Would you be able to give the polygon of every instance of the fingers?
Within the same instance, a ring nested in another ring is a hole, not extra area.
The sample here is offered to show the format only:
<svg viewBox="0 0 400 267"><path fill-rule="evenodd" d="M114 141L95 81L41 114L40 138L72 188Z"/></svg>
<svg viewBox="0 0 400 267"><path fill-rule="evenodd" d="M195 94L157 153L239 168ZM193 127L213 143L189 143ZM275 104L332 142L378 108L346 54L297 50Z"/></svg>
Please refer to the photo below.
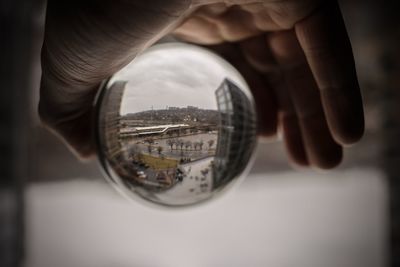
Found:
<svg viewBox="0 0 400 267"><path fill-rule="evenodd" d="M154 1L150 3L139 1L117 1L103 0L101 1L48 1L44 43L42 50L42 72L39 114L45 125L55 132L78 154L82 157L88 157L94 153L94 144L92 136L92 103L98 87L102 80L109 77L128 63L141 51L154 42L170 28L189 7L189 3L184 1Z"/></svg>
<svg viewBox="0 0 400 267"><path fill-rule="evenodd" d="M211 48L226 59L237 68L247 81L255 99L258 118L258 134L266 137L275 136L277 131L277 126L280 125L283 135L286 148L291 161L301 166L307 166L309 165L303 142L301 131L299 127L298 120L289 95L284 89L276 91L280 94L276 95L271 88L270 83L265 77L266 76L262 73L276 71L276 65L272 56L268 52L264 36L251 38L240 43L240 47L232 44L227 44L212 46ZM276 81L275 86L282 86L282 81ZM279 105L279 116L277 114Z"/></svg>
<svg viewBox="0 0 400 267"><path fill-rule="evenodd" d="M288 153L287 153L291 161L297 165L302 166L310 166L310 162L306 153L305 146L303 139L303 135L297 117L294 113L290 114L284 113L279 113L279 125L281 125L281 130L283 135L283 139L286 149Z"/></svg>
<svg viewBox="0 0 400 267"><path fill-rule="evenodd" d="M303 50L321 94L321 98L329 127L335 140L341 144L350 144L355 142L361 138L364 130L364 123L362 101L356 74L354 61L351 46L340 11L339 7L336 1L326 1L319 10L295 25L295 31L300 44Z"/></svg>
<svg viewBox="0 0 400 267"><path fill-rule="evenodd" d="M205 45L210 44L216 44L224 42L236 42L259 34L262 32L252 23L254 22L252 14L242 9L238 6L228 6L225 4L218 3L210 5L204 6L198 9L177 28L174 32L175 35L189 41Z"/></svg>
<svg viewBox="0 0 400 267"><path fill-rule="evenodd" d="M302 50L295 35L294 31L290 30L271 34L267 37L271 50L275 57L283 73L288 93L293 103L294 108L298 118L307 157L311 165L316 167L325 169L334 167L339 164L342 158L342 148L333 139L328 127L322 106L320 94Z"/></svg>
<svg viewBox="0 0 400 267"><path fill-rule="evenodd" d="M258 134L265 137L275 136L277 129L277 108L275 96L270 88L260 73L257 72L249 63L243 55L239 46L227 43L220 45L212 46L208 47L229 61L243 75L251 90L255 101L256 107L258 126Z"/></svg>
<svg viewBox="0 0 400 267"><path fill-rule="evenodd" d="M294 108L293 102L287 87L284 81L284 76L280 74L275 76L271 79L271 83L276 93L279 105L279 109L278 124L282 133L284 142L288 155L292 162L300 166L309 166L310 162L308 158L306 145L304 142L304 137L300 127L299 120L296 112Z"/></svg>
<svg viewBox="0 0 400 267"><path fill-rule="evenodd" d="M67 94L68 90L63 90L58 84L57 90L53 90L50 83L47 79L42 78L40 94L40 99L38 112L42 123L63 140L71 150L77 156L82 159L91 158L95 153L95 143L93 129L94 112L93 111L92 103L96 93L96 89L87 91L87 94Z"/></svg>
<svg viewBox="0 0 400 267"><path fill-rule="evenodd" d="M216 44L224 42L224 40L219 31L216 31L216 26L214 22L205 19L204 17L194 16L184 22L180 27L173 32L174 36L184 40L190 42L203 45L209 45Z"/></svg>
<svg viewBox="0 0 400 267"><path fill-rule="evenodd" d="M294 109L292 101L283 80L281 70L274 57L267 45L264 34L257 37L251 38L241 42L240 44L243 54L251 66L263 77L264 83L263 89L268 88L271 93L274 97L275 105L278 110L277 125L278 124L283 135L283 140L290 159L294 163L301 166L308 166L309 164L305 151L301 130L300 130L297 116ZM264 101L259 103L260 112L269 112L265 108L267 103Z"/></svg>

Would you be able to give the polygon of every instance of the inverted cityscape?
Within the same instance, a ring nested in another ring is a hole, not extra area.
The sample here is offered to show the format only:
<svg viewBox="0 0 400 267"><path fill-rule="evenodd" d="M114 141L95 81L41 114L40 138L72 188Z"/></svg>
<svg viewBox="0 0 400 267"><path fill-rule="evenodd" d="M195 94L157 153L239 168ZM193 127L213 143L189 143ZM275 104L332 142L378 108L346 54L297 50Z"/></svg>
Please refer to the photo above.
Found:
<svg viewBox="0 0 400 267"><path fill-rule="evenodd" d="M110 89L106 92L107 108L102 110L100 126L104 134L102 141L108 162L111 166L112 172L129 188L148 200L175 205L182 205L209 198L215 189L221 188L242 172L250 156L255 140L255 124L253 108L246 95L233 83L226 78L214 92L215 102L215 109L206 109L195 106L166 106L162 109L155 109L151 106L146 110L132 113L120 114L120 107L127 82L120 81L114 82Z"/></svg>

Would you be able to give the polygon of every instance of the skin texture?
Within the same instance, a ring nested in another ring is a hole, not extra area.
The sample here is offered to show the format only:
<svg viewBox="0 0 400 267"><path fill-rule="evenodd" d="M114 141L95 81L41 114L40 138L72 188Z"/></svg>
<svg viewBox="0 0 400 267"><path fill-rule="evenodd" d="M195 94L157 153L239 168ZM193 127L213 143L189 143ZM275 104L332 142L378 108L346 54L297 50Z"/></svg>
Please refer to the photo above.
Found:
<svg viewBox="0 0 400 267"><path fill-rule="evenodd" d="M208 47L228 60L242 73L254 94L259 118L259 135L266 137L273 137L280 132L286 147L290 160L297 165L328 169L336 166L341 162L343 146L354 143L360 139L364 130L363 107L351 47L337 1L299 0L271 0L259 1L243 0L221 1L136 0L78 1L57 1L49 0L48 4L44 42L42 52L42 76L39 114L44 124L58 135L81 157L90 157L95 151L91 121L93 117L91 104L100 83L131 61L136 55L167 34L172 34L185 41Z"/></svg>

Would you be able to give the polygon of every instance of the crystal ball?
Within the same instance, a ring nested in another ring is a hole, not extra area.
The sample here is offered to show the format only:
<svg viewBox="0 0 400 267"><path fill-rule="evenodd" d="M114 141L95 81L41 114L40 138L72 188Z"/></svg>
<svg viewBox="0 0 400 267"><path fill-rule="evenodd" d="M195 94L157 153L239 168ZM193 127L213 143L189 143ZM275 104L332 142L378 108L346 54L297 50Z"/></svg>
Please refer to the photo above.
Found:
<svg viewBox="0 0 400 267"><path fill-rule="evenodd" d="M181 43L157 44L137 56L134 60L103 83L97 102L97 139L99 159L109 181L126 196L165 206L176 207L191 205L215 198L240 179L249 168L256 142L256 118L254 101L247 84L239 72L226 61L211 51L197 46Z"/></svg>

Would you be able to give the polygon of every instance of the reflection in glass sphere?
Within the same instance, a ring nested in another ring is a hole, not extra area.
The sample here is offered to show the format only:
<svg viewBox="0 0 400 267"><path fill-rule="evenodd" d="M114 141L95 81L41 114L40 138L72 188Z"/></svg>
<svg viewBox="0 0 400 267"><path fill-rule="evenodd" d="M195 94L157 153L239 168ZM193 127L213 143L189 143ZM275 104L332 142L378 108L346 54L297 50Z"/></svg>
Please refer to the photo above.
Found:
<svg viewBox="0 0 400 267"><path fill-rule="evenodd" d="M98 100L98 134L99 156L103 166L112 183L127 195L138 196L151 202L167 206L182 206L199 203L215 196L240 176L247 167L253 152L256 141L256 119L254 103L247 85L239 73L228 63L216 55L200 47L184 44L161 44L148 49L110 79L103 87Z"/></svg>

